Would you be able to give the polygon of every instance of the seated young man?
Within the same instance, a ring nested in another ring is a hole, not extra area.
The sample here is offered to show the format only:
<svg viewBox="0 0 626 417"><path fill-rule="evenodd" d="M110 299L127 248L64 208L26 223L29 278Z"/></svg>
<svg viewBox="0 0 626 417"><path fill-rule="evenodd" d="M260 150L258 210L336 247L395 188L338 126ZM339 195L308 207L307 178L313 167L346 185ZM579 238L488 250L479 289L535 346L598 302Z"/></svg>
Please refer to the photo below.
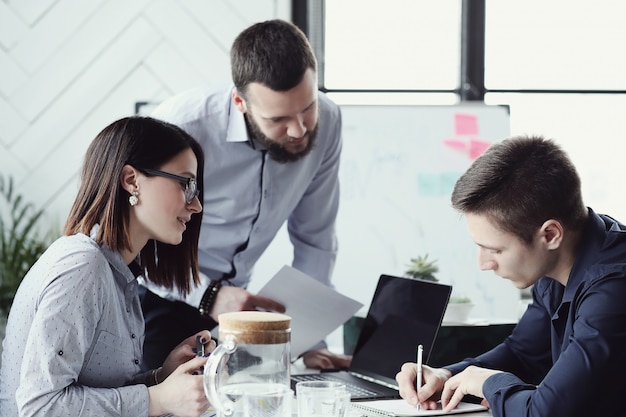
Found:
<svg viewBox="0 0 626 417"><path fill-rule="evenodd" d="M501 344L480 356L438 369L423 366L423 384L416 394L416 365L408 362L397 375L401 396L411 403L429 409L437 407L436 400L440 399L445 411L453 409L466 394L482 397L494 416L610 416L625 415L623 402L626 392L626 307L626 226L609 216L597 214L582 203L580 180L575 168L564 151L552 141L537 137L516 137L495 144L479 157L458 181L452 195L452 205L465 216L470 236L478 248L478 265L483 270L491 270L520 289L532 287L533 301L510 336Z"/></svg>

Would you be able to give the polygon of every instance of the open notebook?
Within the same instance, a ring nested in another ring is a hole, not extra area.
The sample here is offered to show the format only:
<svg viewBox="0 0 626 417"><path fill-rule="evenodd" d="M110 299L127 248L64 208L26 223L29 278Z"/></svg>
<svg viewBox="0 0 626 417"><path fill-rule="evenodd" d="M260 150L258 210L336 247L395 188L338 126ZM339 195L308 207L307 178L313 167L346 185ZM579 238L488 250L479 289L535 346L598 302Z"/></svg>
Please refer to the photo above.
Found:
<svg viewBox="0 0 626 417"><path fill-rule="evenodd" d="M442 412L441 406L436 410L428 410L418 409L409 404L404 399L397 399L395 400L388 400L366 401L352 404L352 408L360 412L367 417L403 417L426 416L444 415L474 412L487 410L487 408L479 404L462 402L453 410L447 413Z"/></svg>
<svg viewBox="0 0 626 417"><path fill-rule="evenodd" d="M350 392L352 401L372 399L400 398L394 377L404 362L416 362L416 347L421 343L424 348L424 362L426 363L442 321L452 287L448 285L433 282L386 275L381 274L355 349L351 365L347 371L329 372L295 375L291 376L292 389L298 381L326 379L343 382Z"/></svg>

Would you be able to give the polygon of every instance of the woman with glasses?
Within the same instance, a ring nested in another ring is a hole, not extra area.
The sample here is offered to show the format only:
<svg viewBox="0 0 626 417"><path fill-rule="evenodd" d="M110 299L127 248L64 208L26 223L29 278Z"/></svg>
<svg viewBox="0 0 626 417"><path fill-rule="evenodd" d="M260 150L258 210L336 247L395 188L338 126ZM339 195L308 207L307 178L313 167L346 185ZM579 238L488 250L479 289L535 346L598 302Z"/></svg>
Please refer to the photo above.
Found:
<svg viewBox="0 0 626 417"><path fill-rule="evenodd" d="M198 416L208 408L202 382L201 370L207 358L197 355L197 339L212 351L214 345L207 330L198 332L180 343L165 360L162 367L145 372L140 371L144 338L144 322L137 290L137 277L142 276L182 294L188 293L199 281L197 258L198 239L201 222L201 207L204 157L202 150L193 138L176 126L150 118L130 117L114 122L98 134L88 149L82 170L80 187L66 223L63 236L51 245L25 276L15 297L8 321L0 373L0 415L5 416L84 416L109 415L130 416L172 414L179 416Z"/></svg>

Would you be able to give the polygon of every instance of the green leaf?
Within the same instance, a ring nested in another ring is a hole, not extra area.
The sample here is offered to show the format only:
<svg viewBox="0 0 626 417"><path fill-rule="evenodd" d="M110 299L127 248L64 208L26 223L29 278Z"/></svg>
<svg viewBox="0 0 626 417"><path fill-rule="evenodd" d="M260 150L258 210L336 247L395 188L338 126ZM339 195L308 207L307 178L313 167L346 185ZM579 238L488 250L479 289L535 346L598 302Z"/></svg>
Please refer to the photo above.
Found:
<svg viewBox="0 0 626 417"><path fill-rule="evenodd" d="M407 266L408 268L405 272L405 276L410 278L419 279L437 282L438 280L434 275L440 270L436 264L436 260L428 261L428 254L424 254L426 255L421 255L415 258L410 259L411 263Z"/></svg>
<svg viewBox="0 0 626 417"><path fill-rule="evenodd" d="M26 202L23 196L16 193L12 176L7 178L0 174L0 313L6 314L9 309L21 281L31 267L41 255L56 236L56 234L50 226L42 236L39 229L44 212L43 209L36 209L32 203Z"/></svg>

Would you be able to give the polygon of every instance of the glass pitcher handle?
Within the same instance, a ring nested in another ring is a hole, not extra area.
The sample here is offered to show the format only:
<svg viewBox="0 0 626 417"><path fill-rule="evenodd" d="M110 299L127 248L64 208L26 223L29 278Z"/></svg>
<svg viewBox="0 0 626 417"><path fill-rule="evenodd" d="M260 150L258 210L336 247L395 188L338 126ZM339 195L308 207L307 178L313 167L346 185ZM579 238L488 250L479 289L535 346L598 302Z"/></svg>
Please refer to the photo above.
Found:
<svg viewBox="0 0 626 417"><path fill-rule="evenodd" d="M210 355L205 365L204 376L204 391L212 407L225 415L231 415L234 410L234 404L230 401L221 402L217 390L217 378L222 369L221 364L226 362L230 356L236 349L236 338L232 335L227 335L224 339L213 351Z"/></svg>

